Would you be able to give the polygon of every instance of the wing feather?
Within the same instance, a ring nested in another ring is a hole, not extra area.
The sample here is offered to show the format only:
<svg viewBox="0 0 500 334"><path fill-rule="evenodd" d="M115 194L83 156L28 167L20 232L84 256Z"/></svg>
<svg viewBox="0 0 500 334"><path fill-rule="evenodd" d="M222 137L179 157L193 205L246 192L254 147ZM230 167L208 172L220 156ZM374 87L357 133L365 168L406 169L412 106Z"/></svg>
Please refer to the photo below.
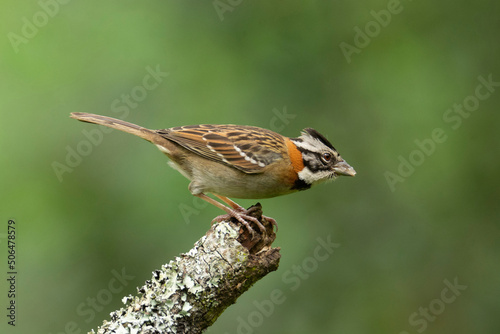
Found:
<svg viewBox="0 0 500 334"><path fill-rule="evenodd" d="M205 158L231 166L249 174L262 172L265 167L278 160L283 158L283 147L286 147L284 137L270 130L249 126L227 125L193 125L191 126L184 126L161 130L157 130L157 133L187 149Z"/></svg>

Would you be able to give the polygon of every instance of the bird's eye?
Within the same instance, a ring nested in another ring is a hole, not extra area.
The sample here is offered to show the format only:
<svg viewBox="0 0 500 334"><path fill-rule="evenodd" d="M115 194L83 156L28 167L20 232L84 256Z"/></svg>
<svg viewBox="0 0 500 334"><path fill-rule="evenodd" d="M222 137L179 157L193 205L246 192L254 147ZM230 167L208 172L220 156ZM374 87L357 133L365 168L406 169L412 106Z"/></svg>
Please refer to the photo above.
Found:
<svg viewBox="0 0 500 334"><path fill-rule="evenodd" d="M322 160L326 163L328 163L332 158L332 154L330 153L323 153L321 157L322 157Z"/></svg>

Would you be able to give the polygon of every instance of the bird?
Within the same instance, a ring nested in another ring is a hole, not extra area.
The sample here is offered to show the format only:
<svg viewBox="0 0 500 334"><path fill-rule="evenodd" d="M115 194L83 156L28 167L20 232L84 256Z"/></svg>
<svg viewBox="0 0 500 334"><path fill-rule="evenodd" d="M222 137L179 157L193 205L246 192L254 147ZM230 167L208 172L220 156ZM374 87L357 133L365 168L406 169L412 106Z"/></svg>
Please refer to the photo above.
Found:
<svg viewBox="0 0 500 334"><path fill-rule="evenodd" d="M152 143L169 158L169 165L179 172L190 181L188 188L191 194L200 198L226 212L212 220L219 222L233 217L246 227L253 236L255 232L249 221L254 223L263 234L265 229L262 223L245 209L229 198L250 199L261 199L275 197L309 189L316 184L335 179L339 176L355 176L356 172L340 155L328 139L313 128L305 128L299 137L290 138L261 127L226 124L205 124L181 126L157 130L153 130L118 119L89 113L73 112L70 117L81 121L105 126L135 135ZM273 218L262 216L277 227L277 223ZM220 202L206 194L212 193Z"/></svg>

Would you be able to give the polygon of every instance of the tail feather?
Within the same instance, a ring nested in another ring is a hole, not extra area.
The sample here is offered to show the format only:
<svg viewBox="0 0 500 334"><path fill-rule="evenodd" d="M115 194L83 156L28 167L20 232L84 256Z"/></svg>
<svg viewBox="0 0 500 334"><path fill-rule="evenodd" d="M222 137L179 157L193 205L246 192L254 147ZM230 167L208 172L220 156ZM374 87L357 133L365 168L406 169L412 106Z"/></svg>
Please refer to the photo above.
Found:
<svg viewBox="0 0 500 334"><path fill-rule="evenodd" d="M138 136L155 144L166 141L161 136L155 133L155 131L121 120L105 116L98 115L94 114L77 112L73 112L70 117L78 120L84 122L92 123L105 126L125 132Z"/></svg>

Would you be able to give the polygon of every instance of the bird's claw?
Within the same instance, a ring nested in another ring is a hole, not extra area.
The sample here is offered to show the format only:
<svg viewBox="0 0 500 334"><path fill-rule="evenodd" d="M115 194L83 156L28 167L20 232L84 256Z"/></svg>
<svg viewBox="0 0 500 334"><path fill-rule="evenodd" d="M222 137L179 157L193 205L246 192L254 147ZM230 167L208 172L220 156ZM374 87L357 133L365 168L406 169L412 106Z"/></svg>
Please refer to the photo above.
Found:
<svg viewBox="0 0 500 334"><path fill-rule="evenodd" d="M212 222L219 222L227 220L234 218L244 225L250 233L253 239L255 235L255 231L253 227L249 224L249 220L250 221L256 224L262 234L266 233L266 229L264 225L256 218L250 215L246 212L239 212L233 209L230 213L223 215L218 216L213 219Z"/></svg>

